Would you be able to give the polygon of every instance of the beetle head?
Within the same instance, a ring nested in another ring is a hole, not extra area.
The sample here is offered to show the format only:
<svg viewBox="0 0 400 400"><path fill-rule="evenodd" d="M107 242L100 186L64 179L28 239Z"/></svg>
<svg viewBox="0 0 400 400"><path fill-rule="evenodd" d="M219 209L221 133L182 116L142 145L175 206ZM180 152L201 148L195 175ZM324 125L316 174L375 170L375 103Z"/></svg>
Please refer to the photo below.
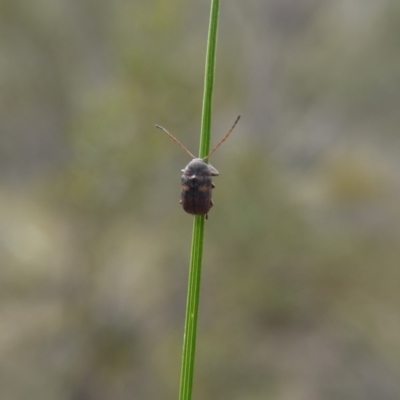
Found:
<svg viewBox="0 0 400 400"><path fill-rule="evenodd" d="M204 159L198 158L194 158L194 159L190 161L187 165L182 171L184 175L189 176L218 176L219 172L211 165L206 163Z"/></svg>

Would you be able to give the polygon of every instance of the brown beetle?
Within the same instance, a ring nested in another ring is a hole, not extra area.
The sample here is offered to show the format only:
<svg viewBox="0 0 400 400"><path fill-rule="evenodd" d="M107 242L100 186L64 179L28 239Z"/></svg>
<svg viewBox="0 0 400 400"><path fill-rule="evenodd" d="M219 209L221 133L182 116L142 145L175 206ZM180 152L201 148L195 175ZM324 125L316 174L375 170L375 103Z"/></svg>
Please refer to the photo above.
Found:
<svg viewBox="0 0 400 400"><path fill-rule="evenodd" d="M212 196L212 190L215 186L212 181L212 176L218 176L219 172L211 165L206 162L209 158L225 140L229 137L240 118L240 114L230 130L205 158L196 158L186 147L164 128L162 126L156 125L156 127L162 130L186 152L194 159L182 170L183 174L181 179L182 187L181 198L180 202L184 210L188 213L194 215L205 215L205 218L208 219L208 212L213 205Z"/></svg>

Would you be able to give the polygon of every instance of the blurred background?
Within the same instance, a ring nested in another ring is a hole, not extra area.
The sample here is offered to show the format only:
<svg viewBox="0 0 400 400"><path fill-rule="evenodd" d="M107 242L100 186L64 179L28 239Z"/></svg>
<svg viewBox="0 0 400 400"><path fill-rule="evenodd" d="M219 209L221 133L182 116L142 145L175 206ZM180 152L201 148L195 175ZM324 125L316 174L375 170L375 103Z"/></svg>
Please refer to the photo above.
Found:
<svg viewBox="0 0 400 400"><path fill-rule="evenodd" d="M153 124L162 124L196 154L199 139L209 1L155 0L38 0L34 2L1 0L0 5L0 389L2 399L80 400L177 399L178 391L191 236L193 218L183 212L179 204L181 170L191 159ZM229 140L210 160L220 172L213 195L215 204L207 222L194 394L194 399L265 400L400 399L400 210L400 148L398 128L400 121L400 1L326 0L222 0L214 101L213 144L226 133L239 113L243 116Z"/></svg>

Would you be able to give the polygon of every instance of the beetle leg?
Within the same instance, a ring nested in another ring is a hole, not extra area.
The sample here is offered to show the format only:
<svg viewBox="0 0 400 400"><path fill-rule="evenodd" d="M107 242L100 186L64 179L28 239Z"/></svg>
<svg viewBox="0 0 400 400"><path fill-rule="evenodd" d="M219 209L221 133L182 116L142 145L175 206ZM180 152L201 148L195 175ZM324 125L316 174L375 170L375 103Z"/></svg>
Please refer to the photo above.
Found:
<svg viewBox="0 0 400 400"><path fill-rule="evenodd" d="M182 204L182 200L180 200L180 204Z"/></svg>
<svg viewBox="0 0 400 400"><path fill-rule="evenodd" d="M205 214L205 219L208 220L208 214Z"/></svg>
<svg viewBox="0 0 400 400"><path fill-rule="evenodd" d="M210 201L211 207L214 205L212 198Z"/></svg>
<svg viewBox="0 0 400 400"><path fill-rule="evenodd" d="M211 188L215 188L215 185L212 181L211 186Z"/></svg>

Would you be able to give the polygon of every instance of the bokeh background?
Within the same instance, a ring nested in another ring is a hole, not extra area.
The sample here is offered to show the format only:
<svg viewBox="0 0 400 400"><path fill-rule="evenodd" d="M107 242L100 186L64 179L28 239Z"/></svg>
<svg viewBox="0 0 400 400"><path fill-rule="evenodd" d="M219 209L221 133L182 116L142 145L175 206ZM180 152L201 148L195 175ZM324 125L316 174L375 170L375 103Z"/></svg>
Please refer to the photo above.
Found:
<svg viewBox="0 0 400 400"><path fill-rule="evenodd" d="M162 124L193 152L197 152L200 126L205 49L210 5L208 1L158 0L1 0L0 9L0 390L2 400L76 400L177 399L178 391L192 221L179 205L180 171L190 159L153 124ZM217 142L227 131L239 113L243 116L233 135L210 160L221 173L215 180L214 206L207 221L194 399L271 400L400 399L400 142L400 2L353 0L231 0L222 1L214 103L213 142Z"/></svg>

